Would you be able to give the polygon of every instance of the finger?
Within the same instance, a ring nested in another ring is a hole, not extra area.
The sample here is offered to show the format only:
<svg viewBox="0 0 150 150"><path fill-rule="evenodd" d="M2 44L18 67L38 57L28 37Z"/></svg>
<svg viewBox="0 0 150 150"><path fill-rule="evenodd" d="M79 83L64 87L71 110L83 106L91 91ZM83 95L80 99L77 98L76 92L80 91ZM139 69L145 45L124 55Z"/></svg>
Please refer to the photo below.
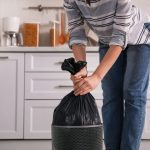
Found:
<svg viewBox="0 0 150 150"><path fill-rule="evenodd" d="M74 93L79 93L77 92L83 91L88 88L88 85L85 81L80 87L74 90Z"/></svg>
<svg viewBox="0 0 150 150"><path fill-rule="evenodd" d="M82 78L78 79L75 79L74 82L76 84L81 81Z"/></svg>
<svg viewBox="0 0 150 150"><path fill-rule="evenodd" d="M88 87L84 88L84 89L85 90L81 89L77 92L73 93L77 96L78 95L84 95L86 93L90 92L92 89Z"/></svg>
<svg viewBox="0 0 150 150"><path fill-rule="evenodd" d="M80 73L78 73L73 76L76 78L86 77L88 76L84 74L79 72Z"/></svg>
<svg viewBox="0 0 150 150"><path fill-rule="evenodd" d="M84 70L84 68L80 70L80 71L73 76L77 77L86 77L87 75L87 71Z"/></svg>
<svg viewBox="0 0 150 150"><path fill-rule="evenodd" d="M91 88L90 87L87 82L84 82L80 87L75 89L74 92L78 92L78 91L86 89L87 87Z"/></svg>
<svg viewBox="0 0 150 150"><path fill-rule="evenodd" d="M76 90L81 87L81 85L85 83L85 81L86 80L82 79L80 81L75 84L74 89L75 90Z"/></svg>
<svg viewBox="0 0 150 150"><path fill-rule="evenodd" d="M81 77L73 75L72 74L70 79L74 80L75 79L80 79Z"/></svg>
<svg viewBox="0 0 150 150"><path fill-rule="evenodd" d="M70 78L74 84L75 84L81 80L81 78L76 78L73 76L70 77Z"/></svg>
<svg viewBox="0 0 150 150"><path fill-rule="evenodd" d="M92 91L92 89L88 89L80 93L80 95L84 95Z"/></svg>

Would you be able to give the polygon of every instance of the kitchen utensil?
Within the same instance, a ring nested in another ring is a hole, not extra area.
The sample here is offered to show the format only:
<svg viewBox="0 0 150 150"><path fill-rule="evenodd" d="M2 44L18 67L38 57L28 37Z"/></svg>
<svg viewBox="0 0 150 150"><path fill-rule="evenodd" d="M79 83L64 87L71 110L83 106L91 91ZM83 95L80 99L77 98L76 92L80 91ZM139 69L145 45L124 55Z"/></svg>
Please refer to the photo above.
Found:
<svg viewBox="0 0 150 150"><path fill-rule="evenodd" d="M68 43L70 39L70 35L69 30L65 35L65 42Z"/></svg>
<svg viewBox="0 0 150 150"><path fill-rule="evenodd" d="M59 42L60 44L64 44L65 42L65 16L64 12L61 12L61 33L59 37Z"/></svg>

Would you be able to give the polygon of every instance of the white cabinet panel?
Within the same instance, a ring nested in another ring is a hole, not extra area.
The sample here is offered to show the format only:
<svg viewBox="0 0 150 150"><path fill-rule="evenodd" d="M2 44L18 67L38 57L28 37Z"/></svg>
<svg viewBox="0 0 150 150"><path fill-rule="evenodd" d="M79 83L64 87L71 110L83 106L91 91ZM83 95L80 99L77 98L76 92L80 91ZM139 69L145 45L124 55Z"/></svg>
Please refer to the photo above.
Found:
<svg viewBox="0 0 150 150"><path fill-rule="evenodd" d="M73 54L71 53L27 53L25 56L26 67L25 68L26 71L41 71L39 72L50 71L54 72L58 71L62 71L61 69L61 65L65 58L66 59L70 57L73 57ZM99 61L99 57L98 53L88 53L87 55L87 59L88 65L87 63L88 71L92 71L95 70L98 65Z"/></svg>
<svg viewBox="0 0 150 150"><path fill-rule="evenodd" d="M146 113L145 124L143 134L142 139L150 139L150 101L147 101Z"/></svg>
<svg viewBox="0 0 150 150"><path fill-rule="evenodd" d="M149 85L148 89L147 94L148 99L150 100L150 82L149 80Z"/></svg>
<svg viewBox="0 0 150 150"><path fill-rule="evenodd" d="M48 101L42 100L26 100L25 103L25 121L24 134L24 138L27 139L51 139L51 127L53 116L53 112L55 108L59 103L61 101L57 100L52 100Z"/></svg>
<svg viewBox="0 0 150 150"><path fill-rule="evenodd" d="M70 81L70 77L69 73L26 73L25 76L25 99L61 99L73 89L73 85L71 79ZM91 92L95 98L96 99L102 99L102 91L99 85L95 90Z"/></svg>
<svg viewBox="0 0 150 150"><path fill-rule="evenodd" d="M102 109L103 101L101 100L96 100L97 105L99 112L101 121L103 124L102 115Z"/></svg>
<svg viewBox="0 0 150 150"><path fill-rule="evenodd" d="M4 53L0 53L0 139L12 139L23 138L23 110L24 92L24 54L14 54Z"/></svg>

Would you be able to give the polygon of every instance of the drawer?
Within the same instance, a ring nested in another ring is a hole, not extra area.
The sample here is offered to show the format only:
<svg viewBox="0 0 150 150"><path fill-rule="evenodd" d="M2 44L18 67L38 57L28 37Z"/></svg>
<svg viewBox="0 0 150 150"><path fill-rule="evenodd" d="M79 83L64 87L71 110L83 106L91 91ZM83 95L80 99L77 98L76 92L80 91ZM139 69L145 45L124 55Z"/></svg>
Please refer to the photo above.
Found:
<svg viewBox="0 0 150 150"><path fill-rule="evenodd" d="M69 73L25 73L25 99L61 99L73 89L73 85L71 79L70 81L70 77ZM92 93L96 100L97 99L102 99L102 91L99 85Z"/></svg>
<svg viewBox="0 0 150 150"><path fill-rule="evenodd" d="M59 104L60 100L26 100L25 103L25 112L24 129L24 139L51 139L51 126L53 118L53 114L55 107ZM99 109L100 115L101 117L101 111L102 101L100 100L96 102Z"/></svg>
<svg viewBox="0 0 150 150"><path fill-rule="evenodd" d="M57 71L61 71L61 65L65 58L73 57L73 54L71 53L28 53L26 54L25 55L25 71L38 71L43 72L52 71L56 72ZM95 70L99 63L99 54L97 53L88 53L87 56L88 67L88 71L92 71Z"/></svg>

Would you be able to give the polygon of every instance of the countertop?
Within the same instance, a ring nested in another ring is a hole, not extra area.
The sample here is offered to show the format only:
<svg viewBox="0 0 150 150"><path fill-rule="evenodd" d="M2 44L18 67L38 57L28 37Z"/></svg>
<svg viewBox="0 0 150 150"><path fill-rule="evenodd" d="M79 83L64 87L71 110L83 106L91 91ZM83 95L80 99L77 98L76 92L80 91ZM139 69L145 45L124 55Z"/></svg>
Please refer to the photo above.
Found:
<svg viewBox="0 0 150 150"><path fill-rule="evenodd" d="M63 52L72 52L67 45L63 45L65 46L51 47L0 47L0 52L16 52L20 53L23 52L21 53L30 52L48 52L52 53L53 52L57 53L58 51L58 53ZM86 50L87 52L96 53L98 52L98 47L86 47Z"/></svg>

